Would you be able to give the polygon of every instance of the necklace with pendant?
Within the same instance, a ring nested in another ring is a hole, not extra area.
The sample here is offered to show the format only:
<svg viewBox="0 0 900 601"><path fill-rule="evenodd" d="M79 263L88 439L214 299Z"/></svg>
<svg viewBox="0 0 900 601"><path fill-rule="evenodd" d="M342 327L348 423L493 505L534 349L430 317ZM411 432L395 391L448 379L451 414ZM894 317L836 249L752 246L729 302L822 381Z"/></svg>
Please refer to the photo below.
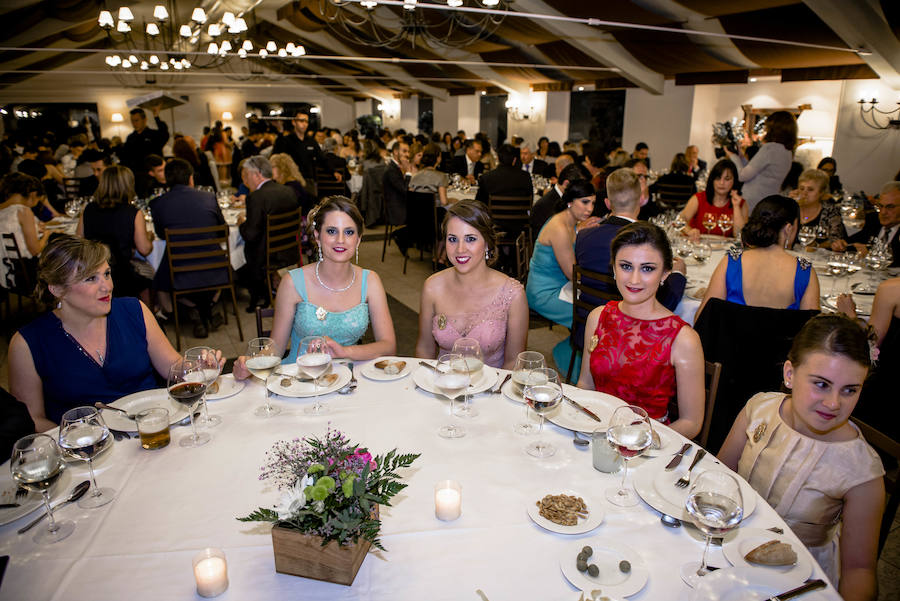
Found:
<svg viewBox="0 0 900 601"><path fill-rule="evenodd" d="M344 292L345 291L352 287L355 282L356 274L355 270L352 270L352 276L350 281L344 288L332 288L323 282L320 276L319 270L321 261L316 263L315 271L315 275L318 282L322 287L331 292L336 293ZM325 320L328 314L328 312L323 306L318 306L315 312L316 318L321 321Z"/></svg>
<svg viewBox="0 0 900 601"><path fill-rule="evenodd" d="M90 353L86 350L84 346L75 339L65 328L60 320L60 325L63 331L67 338L71 340L84 356L93 361L94 360ZM105 358L101 351L98 349L94 352L96 352L98 363L102 368L105 362Z"/></svg>

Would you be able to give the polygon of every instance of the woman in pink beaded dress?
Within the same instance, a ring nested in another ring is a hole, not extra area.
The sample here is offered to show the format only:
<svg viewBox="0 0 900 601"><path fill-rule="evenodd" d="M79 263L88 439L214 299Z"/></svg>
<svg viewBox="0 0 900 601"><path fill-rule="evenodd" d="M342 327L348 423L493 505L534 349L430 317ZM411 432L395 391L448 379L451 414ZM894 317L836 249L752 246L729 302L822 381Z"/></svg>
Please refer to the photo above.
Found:
<svg viewBox="0 0 900 601"><path fill-rule="evenodd" d="M584 349L589 355L589 360L583 361L578 386L585 389L594 389L616 396L627 403L640 406L653 418L667 424L687 438L692 438L701 431L704 409L704 365L703 352L699 337L691 327L656 300L657 289L672 270L672 251L665 234L659 227L645 222L635 222L619 231L611 244L614 275L622 300L609 302L593 310L586 320ZM678 418L673 421L667 412L669 403L677 395Z"/></svg>
<svg viewBox="0 0 900 601"><path fill-rule="evenodd" d="M449 206L442 227L448 259L453 267L429 276L423 287L419 317L419 332L416 348L416 357L432 359L443 353L450 352L456 339L466 337L478 340L487 365L499 368L513 369L517 355L525 350L528 327L528 306L521 283L488 266L496 256L496 234L487 209L481 202L470 200L461 200Z"/></svg>

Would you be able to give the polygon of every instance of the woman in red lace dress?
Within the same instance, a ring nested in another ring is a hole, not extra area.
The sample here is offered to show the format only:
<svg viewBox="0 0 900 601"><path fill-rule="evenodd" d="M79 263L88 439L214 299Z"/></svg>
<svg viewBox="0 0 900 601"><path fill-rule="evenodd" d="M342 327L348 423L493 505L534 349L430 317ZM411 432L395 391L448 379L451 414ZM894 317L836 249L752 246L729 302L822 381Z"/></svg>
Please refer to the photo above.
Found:
<svg viewBox="0 0 900 601"><path fill-rule="evenodd" d="M617 287L624 300L610 302L593 310L586 320L584 349L590 354L588 361L583 361L578 387L607 393L645 409L650 417L665 423L686 437L693 438L701 431L704 409L704 361L702 348L698 335L686 322L668 310L656 300L657 289L672 270L672 251L665 234L659 227L645 222L636 222L620 230L610 245ZM678 395L678 417L672 421L667 413L669 402Z"/></svg>

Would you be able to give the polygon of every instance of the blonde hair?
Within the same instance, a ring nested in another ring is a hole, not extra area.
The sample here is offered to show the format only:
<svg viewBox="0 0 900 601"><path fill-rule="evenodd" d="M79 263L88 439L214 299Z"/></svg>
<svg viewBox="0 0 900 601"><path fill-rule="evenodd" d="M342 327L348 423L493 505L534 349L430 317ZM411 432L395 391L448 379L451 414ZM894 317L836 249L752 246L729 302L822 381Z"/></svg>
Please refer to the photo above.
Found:
<svg viewBox="0 0 900 601"><path fill-rule="evenodd" d="M110 259L109 247L101 243L71 235L58 235L46 246L39 258L35 295L39 301L47 305L55 304L58 299L49 291L49 286L67 287L91 274Z"/></svg>
<svg viewBox="0 0 900 601"><path fill-rule="evenodd" d="M629 210L638 205L640 201L641 191L641 185L639 177L634 170L630 168L622 167L612 172L608 177L606 181L606 188L607 196L612 207L617 210Z"/></svg>
<svg viewBox="0 0 900 601"><path fill-rule="evenodd" d="M100 176L95 198L98 205L102 208L112 208L120 204L129 204L135 196L134 183L134 175L129 168L119 165L113 165L106 168Z"/></svg>
<svg viewBox="0 0 900 601"><path fill-rule="evenodd" d="M802 181L808 181L818 184L821 196L830 193L830 178L824 171L817 169L807 169L801 173L798 179L798 183Z"/></svg>
<svg viewBox="0 0 900 601"><path fill-rule="evenodd" d="M286 182L296 180L304 187L306 186L305 180L300 172L298 167L292 157L286 153L271 154L270 162L274 168L278 169L278 177L276 181L281 184L285 184Z"/></svg>

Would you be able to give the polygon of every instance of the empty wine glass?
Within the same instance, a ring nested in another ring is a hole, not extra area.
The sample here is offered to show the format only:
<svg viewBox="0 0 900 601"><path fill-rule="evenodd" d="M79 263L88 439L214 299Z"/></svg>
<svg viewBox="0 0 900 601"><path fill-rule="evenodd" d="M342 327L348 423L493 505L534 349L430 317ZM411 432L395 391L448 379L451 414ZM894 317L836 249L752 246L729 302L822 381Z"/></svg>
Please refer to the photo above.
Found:
<svg viewBox="0 0 900 601"><path fill-rule="evenodd" d="M518 354L511 380L511 384L514 395L524 398L524 387L530 383L532 378L532 374L534 370L545 367L545 361L544 357L541 353L534 351L525 351ZM529 418L529 405L524 403L525 412L524 421L515 424L514 429L515 433L526 435L535 433L537 429L535 425Z"/></svg>
<svg viewBox="0 0 900 601"><path fill-rule="evenodd" d="M331 353L325 338L321 336L306 336L300 340L296 362L298 368L298 372L312 379L314 383L315 399L314 405L305 409L306 413L319 415L327 412L327 408L321 404L318 389L319 378L329 371L332 361Z"/></svg>
<svg viewBox="0 0 900 601"><path fill-rule="evenodd" d="M706 541L701 561L685 563L681 568L681 577L690 586L695 586L700 578L710 572L707 566L707 558L710 542L713 537L721 537L739 524L743 516L743 503L740 487L736 479L726 472L708 470L696 477L687 495L685 506L695 524L705 535Z"/></svg>
<svg viewBox="0 0 900 601"><path fill-rule="evenodd" d="M808 247L815 239L815 232L812 227L808 226L802 226L799 231L797 237L798 241L799 241L804 249Z"/></svg>
<svg viewBox="0 0 900 601"><path fill-rule="evenodd" d="M843 275L848 268L847 264L846 253L842 252L833 252L828 254L827 264L828 272L832 277L830 297L835 297L835 286L841 275Z"/></svg>
<svg viewBox="0 0 900 601"><path fill-rule="evenodd" d="M524 397L527 404L539 415L540 421L538 439L526 447L526 452L534 457L543 458L555 455L556 449L551 443L544 441L540 438L543 430L544 417L558 406L562 398L562 390L556 370L549 368L538 368L532 372L528 383L524 388Z"/></svg>
<svg viewBox="0 0 900 601"><path fill-rule="evenodd" d="M50 503L49 490L59 477L64 467L62 455L58 444L51 436L44 434L31 434L20 439L14 444L10 461L10 469L12 478L19 486L42 495L48 519L48 527L39 531L33 539L38 543L55 543L71 535L75 528L75 523L69 520L55 521Z"/></svg>
<svg viewBox="0 0 900 601"><path fill-rule="evenodd" d="M715 214L711 213L704 213L702 221L702 224L707 231L707 235L711 234L711 230L715 227L717 223L717 219Z"/></svg>
<svg viewBox="0 0 900 601"><path fill-rule="evenodd" d="M455 354L460 354L465 367L468 371L470 378L470 385L478 380L482 371L484 364L482 351L479 342L473 338L460 338L455 341L451 352ZM457 411L457 415L463 417L472 418L478 415L478 410L471 406L470 399L470 395L467 388L463 407Z"/></svg>
<svg viewBox="0 0 900 601"><path fill-rule="evenodd" d="M110 434L109 430L98 410L94 407L84 406L74 408L65 412L61 419L59 429L59 447L71 454L88 462L91 482L91 493L84 496L78 501L78 506L84 508L96 508L111 502L115 496L115 491L111 488L98 488L96 481L92 463L93 458L99 453Z"/></svg>
<svg viewBox="0 0 900 601"><path fill-rule="evenodd" d="M198 419L201 426L212 427L220 425L222 421L221 417L217 415L210 416L208 411L207 396L209 392L209 388L217 381L221 371L221 366L216 356L215 350L209 347L203 346L198 346L187 350L183 355L184 359L199 361L202 373L206 381L207 387L201 400L201 414Z"/></svg>
<svg viewBox="0 0 900 601"><path fill-rule="evenodd" d="M623 458L622 480L619 487L610 488L606 490L606 498L615 505L625 507L637 505L638 500L634 491L625 486L627 471L628 460L643 453L652 443L652 427L646 411L640 407L632 405L626 405L616 409L612 415L607 433L607 440Z"/></svg>
<svg viewBox="0 0 900 601"><path fill-rule="evenodd" d="M697 262L701 264L705 264L709 259L711 255L711 249L710 245L702 242L694 245L692 251L692 256Z"/></svg>
<svg viewBox="0 0 900 601"><path fill-rule="evenodd" d="M211 440L210 434L206 432L197 433L194 416L194 408L201 399L207 388L206 378L203 374L201 365L198 361L180 359L171 365L169 369L167 384L168 392L171 399L186 407L189 413L192 431L192 435L183 437L178 443L183 447L196 447L204 445Z"/></svg>
<svg viewBox="0 0 900 601"><path fill-rule="evenodd" d="M450 400L450 413L451 421L454 413L454 400L467 389L471 381L468 368L464 364L462 355L451 353L439 355L435 368L434 387ZM452 422L439 428L439 436L446 438L457 438L465 436L466 430Z"/></svg>
<svg viewBox="0 0 900 601"><path fill-rule="evenodd" d="M721 231L723 236L728 237L733 225L733 218L731 214L725 213L721 213L718 218L717 223Z"/></svg>
<svg viewBox="0 0 900 601"><path fill-rule="evenodd" d="M262 337L252 339L248 344L247 359L245 364L249 372L263 382L264 405L258 407L254 410L254 415L265 418L274 416L280 413L280 408L270 404L267 380L273 369L281 362L280 357L275 355L274 342L271 338Z"/></svg>

